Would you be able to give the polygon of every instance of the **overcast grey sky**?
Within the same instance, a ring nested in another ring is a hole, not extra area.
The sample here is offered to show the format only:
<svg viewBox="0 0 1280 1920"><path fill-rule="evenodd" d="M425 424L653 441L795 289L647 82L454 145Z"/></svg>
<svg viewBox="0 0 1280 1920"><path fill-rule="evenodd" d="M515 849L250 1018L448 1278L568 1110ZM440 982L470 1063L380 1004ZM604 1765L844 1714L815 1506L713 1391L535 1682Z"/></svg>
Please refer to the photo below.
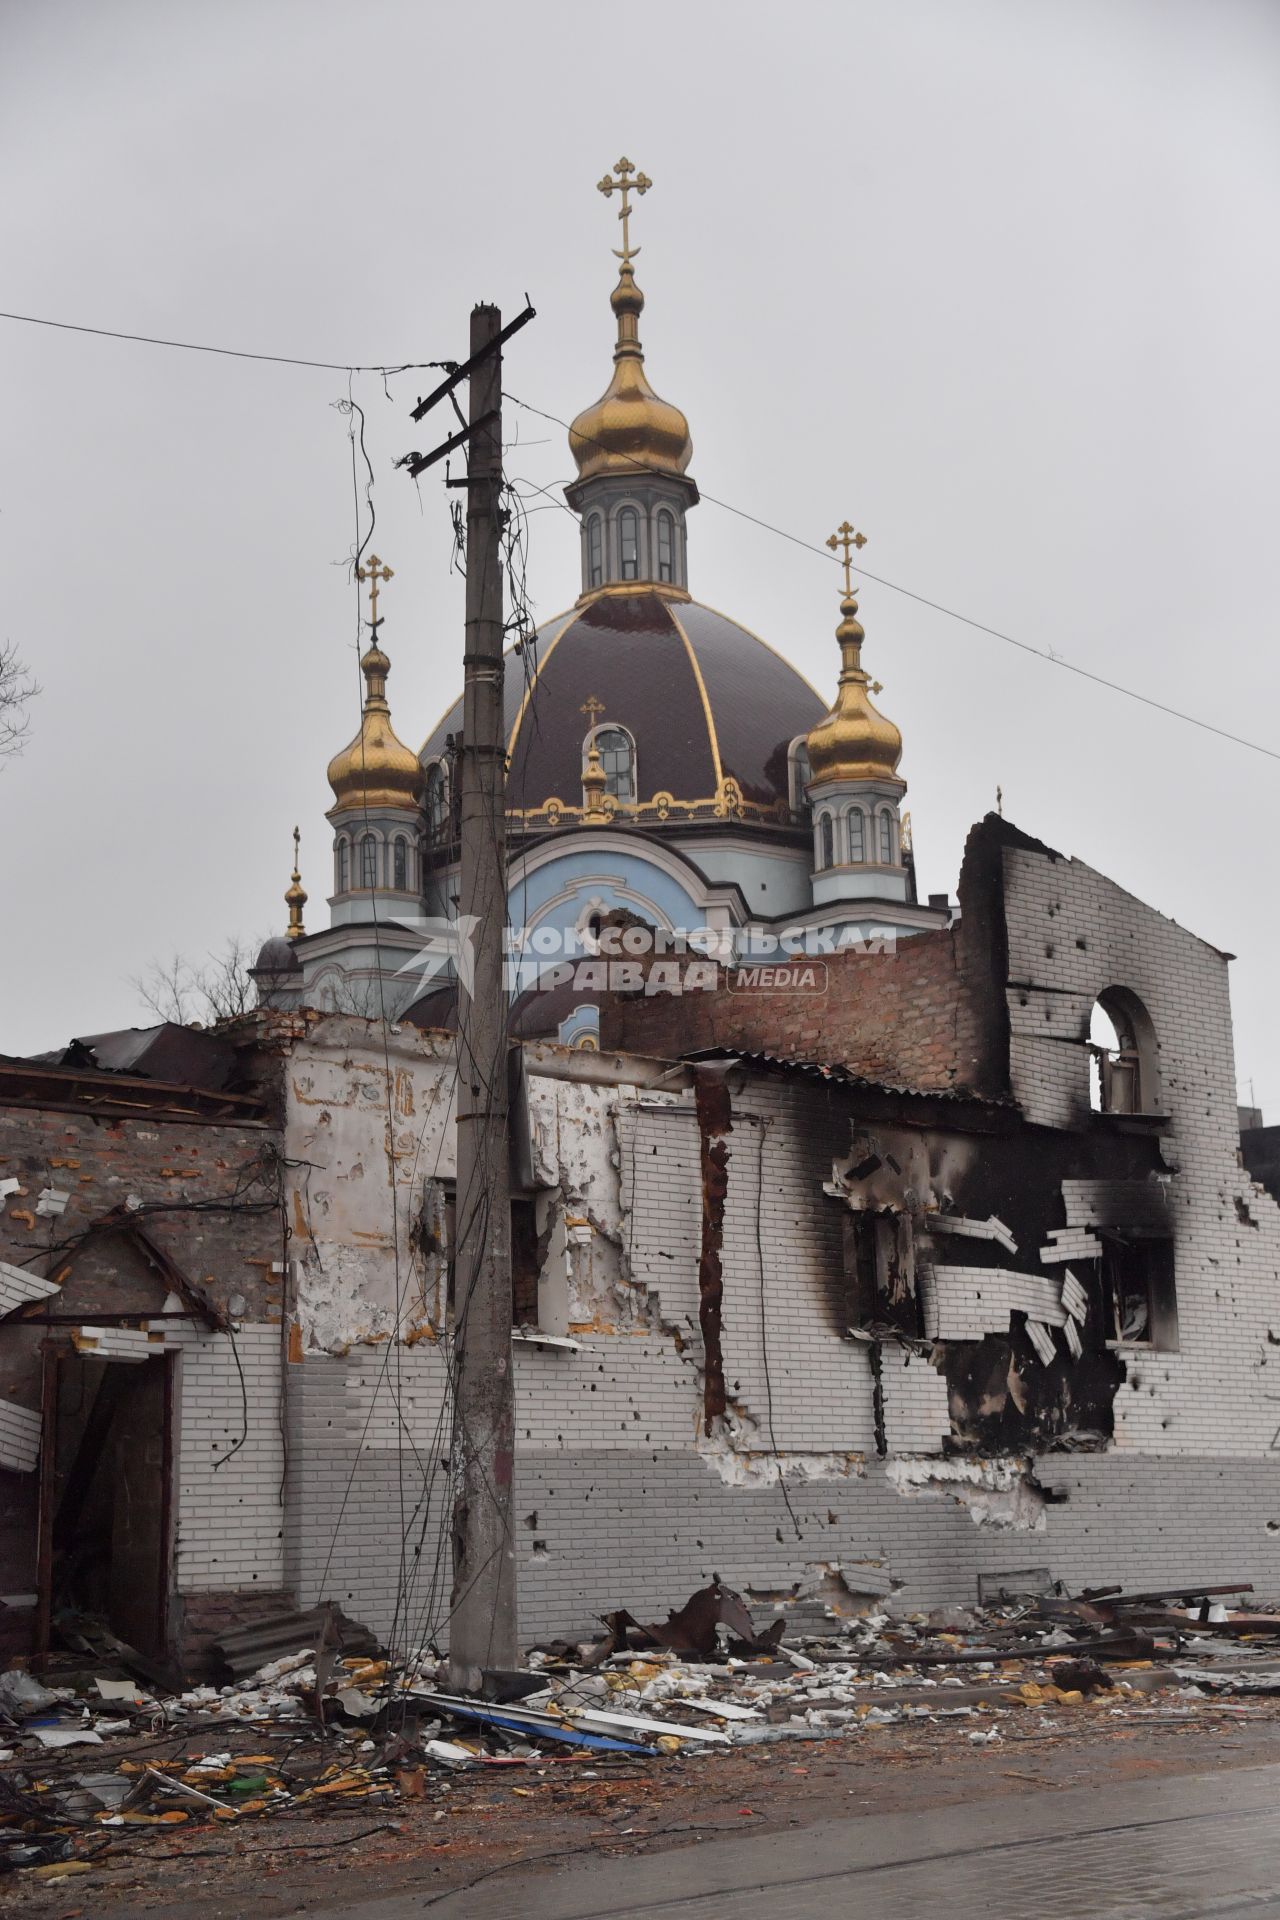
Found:
<svg viewBox="0 0 1280 1920"><path fill-rule="evenodd" d="M0 81L2 307L59 319L342 363L424 361L462 354L473 301L539 308L507 357L507 388L566 420L608 379L614 224L594 182L624 152L655 180L635 223L651 379L690 416L701 488L817 544L846 515L869 533L868 567L1028 641L1280 751L1274 548L1280 490L1280 8L1271 0L825 0L441 5L405 0L7 0ZM351 478L341 374L173 352L0 322L8 398L0 454L1 635L17 641L44 685L26 755L0 774L4 859L0 1051L20 1052L146 1016L128 982L150 959L280 927L295 819L317 928L330 873L325 764L356 730ZM1280 763L1153 712L868 583L861 603L883 707L902 727L922 890L953 889L965 832L1004 786L1006 814L1239 957L1233 968L1240 1079L1280 1119L1275 839ZM397 571L383 603L396 728L417 746L460 684L461 584L449 571L448 499L433 474L417 490L390 462L444 430L407 417L432 375L356 376L376 474L377 550ZM692 590L783 649L824 691L835 684L836 568L704 501L689 525ZM554 508L533 517L531 585L543 618L571 602L578 588L575 523ZM522 413L509 470L542 487L572 472L562 432Z"/></svg>

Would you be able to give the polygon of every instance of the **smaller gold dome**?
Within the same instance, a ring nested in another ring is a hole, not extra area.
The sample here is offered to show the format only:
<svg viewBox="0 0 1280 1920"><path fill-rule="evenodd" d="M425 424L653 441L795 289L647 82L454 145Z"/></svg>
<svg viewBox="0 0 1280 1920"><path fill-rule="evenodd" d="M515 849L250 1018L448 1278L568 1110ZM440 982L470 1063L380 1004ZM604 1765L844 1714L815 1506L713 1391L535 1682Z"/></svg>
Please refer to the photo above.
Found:
<svg viewBox="0 0 1280 1920"><path fill-rule="evenodd" d="M352 742L330 761L327 776L336 798L329 815L350 806L408 808L419 804L423 781L422 769L416 755L398 739L393 729L384 687L391 662L374 640L360 662L367 686L360 731Z"/></svg>
<svg viewBox="0 0 1280 1920"><path fill-rule="evenodd" d="M309 896L302 885L299 864L300 830L296 825L293 831L294 847L294 863L291 875L291 883L284 896L288 911L288 925L285 938L291 942L305 938L305 927L302 914Z"/></svg>
<svg viewBox="0 0 1280 1920"><path fill-rule="evenodd" d="M639 474L645 470L680 476L684 474L692 458L692 443L687 419L680 409L661 399L648 384L638 332L638 320L645 298L636 284L632 266L625 260L611 302L618 324L613 376L603 397L579 414L570 427L570 447L582 481L604 474Z"/></svg>
<svg viewBox="0 0 1280 1920"><path fill-rule="evenodd" d="M833 780L892 780L901 785L897 770L903 746L900 730L873 706L867 692L872 682L859 660L865 632L857 618L858 604L851 590L841 599L842 620L836 631L843 655L836 702L831 712L808 733L806 747L810 769L810 785Z"/></svg>

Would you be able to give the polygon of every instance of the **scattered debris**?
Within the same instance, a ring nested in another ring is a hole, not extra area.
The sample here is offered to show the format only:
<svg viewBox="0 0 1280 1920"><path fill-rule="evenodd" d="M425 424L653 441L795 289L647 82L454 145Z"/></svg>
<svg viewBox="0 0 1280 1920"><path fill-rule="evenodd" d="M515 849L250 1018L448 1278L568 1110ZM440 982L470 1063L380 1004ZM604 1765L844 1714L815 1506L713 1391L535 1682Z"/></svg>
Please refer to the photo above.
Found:
<svg viewBox="0 0 1280 1920"><path fill-rule="evenodd" d="M522 1767L534 1784L553 1767L576 1764L589 1781L612 1769L747 1746L861 1736L914 1720L951 1726L976 1748L998 1746L1028 1724L1055 1732L1061 1710L1106 1716L1104 1724L1175 1723L1197 1715L1261 1713L1263 1704L1228 1706L1223 1695L1280 1695L1280 1613L1229 1607L1250 1588L1190 1583L1135 1594L1108 1587L1070 1596L1038 1569L992 1578L984 1603L907 1614L888 1597L865 1614L831 1618L826 1634L787 1630L783 1601L771 1626L760 1631L742 1597L716 1578L658 1624L643 1625L619 1607L596 1641L533 1650L523 1671L486 1673L482 1698L440 1692L439 1650L425 1649L394 1661L333 1607L273 1618L220 1641L217 1658L228 1681L172 1691L83 1658L96 1637L83 1621L69 1631L73 1651L54 1655L41 1678L17 1666L0 1675L0 1869L51 1880L108 1866L118 1855L157 1849L169 1833L445 1799L461 1771ZM242 1671L245 1647L273 1647L302 1619L315 1640Z"/></svg>

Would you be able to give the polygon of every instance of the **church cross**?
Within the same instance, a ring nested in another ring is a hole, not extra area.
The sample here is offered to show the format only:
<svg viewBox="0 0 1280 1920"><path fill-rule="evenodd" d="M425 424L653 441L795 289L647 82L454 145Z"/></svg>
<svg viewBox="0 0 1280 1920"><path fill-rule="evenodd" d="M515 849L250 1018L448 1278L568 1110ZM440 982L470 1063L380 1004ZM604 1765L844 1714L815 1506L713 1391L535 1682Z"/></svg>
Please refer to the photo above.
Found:
<svg viewBox="0 0 1280 1920"><path fill-rule="evenodd" d="M852 594L852 558L851 549L855 548L859 549L866 544L866 536L854 530L848 521L844 521L835 534L829 537L826 543L833 552L839 548L843 549L842 560L844 571L844 591L846 598Z"/></svg>
<svg viewBox="0 0 1280 1920"><path fill-rule="evenodd" d="M368 566L357 566L357 577L361 582L370 581L370 613L369 624L375 635L381 621L377 613L377 606L379 595L379 581L387 582L394 577L393 571L382 563L376 554L371 554Z"/></svg>
<svg viewBox="0 0 1280 1920"><path fill-rule="evenodd" d="M622 223L623 246L621 250L613 249L616 255L626 267L641 249L630 249L629 238L630 193L633 189L638 195L643 195L653 183L643 172L636 172L625 155L615 165L612 173L618 176L616 180L607 173L598 183L598 190L608 198L617 188L621 195L621 205L618 217Z"/></svg>
<svg viewBox="0 0 1280 1920"><path fill-rule="evenodd" d="M597 717L605 712L605 704L592 692L578 709L587 716L589 727L594 727Z"/></svg>

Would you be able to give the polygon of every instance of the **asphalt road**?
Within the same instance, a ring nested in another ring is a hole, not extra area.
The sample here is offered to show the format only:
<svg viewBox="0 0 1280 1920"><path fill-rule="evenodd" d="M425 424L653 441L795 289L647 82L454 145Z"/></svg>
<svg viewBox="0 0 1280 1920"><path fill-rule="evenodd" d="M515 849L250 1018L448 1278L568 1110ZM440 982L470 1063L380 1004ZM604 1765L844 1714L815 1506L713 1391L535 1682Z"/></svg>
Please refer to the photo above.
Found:
<svg viewBox="0 0 1280 1920"><path fill-rule="evenodd" d="M627 1857L590 1855L498 1872L482 1883L441 1896L430 1891L341 1907L301 1910L336 1920L541 1920L843 1920L847 1914L878 1920L1111 1920L1280 1919L1280 1765L979 1801L920 1814L857 1816L775 1834L722 1836L672 1851Z"/></svg>

